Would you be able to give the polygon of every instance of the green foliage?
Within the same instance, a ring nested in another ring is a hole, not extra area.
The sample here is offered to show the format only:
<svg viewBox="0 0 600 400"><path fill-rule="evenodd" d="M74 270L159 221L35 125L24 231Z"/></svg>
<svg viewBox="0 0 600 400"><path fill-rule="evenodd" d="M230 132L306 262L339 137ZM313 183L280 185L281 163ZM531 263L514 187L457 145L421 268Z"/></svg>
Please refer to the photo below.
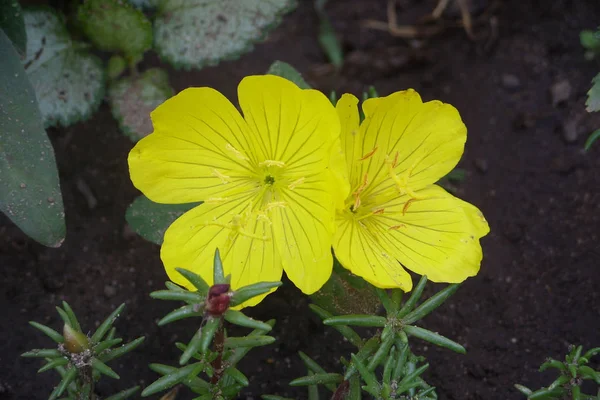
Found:
<svg viewBox="0 0 600 400"><path fill-rule="evenodd" d="M587 59L591 59L600 55L600 27L595 31L589 30L585 30L580 33L580 43L586 50L585 56Z"/></svg>
<svg viewBox="0 0 600 400"><path fill-rule="evenodd" d="M592 85L591 89L587 92L588 97L586 103L588 113L589 112L593 112L600 111L600 74L597 74L592 81Z"/></svg>
<svg viewBox="0 0 600 400"><path fill-rule="evenodd" d="M386 317L373 314L355 315L332 315L315 306L310 306L323 320L324 324L335 328L349 341L357 347L357 351L351 355L351 361L341 360L346 369L341 373L329 373L304 353L299 354L308 369L309 375L291 381L292 386L309 386L322 385L334 393L332 398L361 399L363 391L377 399L437 399L435 388L428 385L422 377L429 364L421 364L425 359L412 353L409 338L414 337L460 353L466 353L464 348L456 342L414 324L443 304L457 289L459 285L450 285L419 304L420 299L427 281L427 277L422 277L408 300L402 303L402 292L398 289L388 291L377 288L377 293L386 313ZM350 326L379 328L378 332L366 341L358 337L357 333Z"/></svg>
<svg viewBox="0 0 600 400"><path fill-rule="evenodd" d="M284 78L294 83L302 89L310 89L311 87L306 82L300 73L293 67L289 64L281 61L275 61L270 67L266 73L269 74L279 76Z"/></svg>
<svg viewBox="0 0 600 400"><path fill-rule="evenodd" d="M57 247L61 245L65 236L65 225L63 205L53 148L44 130L41 115L36 102L34 90L26 75L18 55L7 36L0 29L0 58L3 64L0 74L0 136L0 210L8 216L24 233L46 246Z"/></svg>
<svg viewBox="0 0 600 400"><path fill-rule="evenodd" d="M135 77L124 78L111 84L108 95L113 115L118 122L122 132L135 142L151 133L153 129L150 114L154 109L174 94L174 92L170 85L167 72L158 68L152 68Z"/></svg>
<svg viewBox="0 0 600 400"><path fill-rule="evenodd" d="M556 370L559 375L549 386L534 391L522 385L516 384L515 388L525 395L531 400L546 399L550 400L553 399L560 400L564 399L583 400L589 400L600 399L600 372L588 366L591 358L600 353L600 347L591 349L583 353L583 346L570 346L569 352L565 357L564 362L549 358L539 368L540 372L550 369ZM597 395L584 394L581 390L581 386L584 380L593 380L598 386Z"/></svg>
<svg viewBox="0 0 600 400"><path fill-rule="evenodd" d="M25 54L26 48L27 38L24 21L23 12L18 0L0 0L0 27L12 42L13 45L20 55Z"/></svg>
<svg viewBox="0 0 600 400"><path fill-rule="evenodd" d="M215 65L223 60L234 59L251 50L254 43L265 38L266 34L280 22L283 15L295 7L295 0L248 0L241 2L234 0L165 0L160 3L154 25L154 33L156 50L162 58L176 67L182 67L186 69L199 68L209 65Z"/></svg>
<svg viewBox="0 0 600 400"><path fill-rule="evenodd" d="M315 9L320 20L318 39L321 46L331 63L338 69L342 66L344 61L342 48L334 29L325 10L325 6L328 0L315 0Z"/></svg>
<svg viewBox="0 0 600 400"><path fill-rule="evenodd" d="M263 346L273 343L276 338L266 335L273 327L274 321L263 322L250 318L241 312L228 308L256 296L263 294L280 285L282 282L260 283L231 291L223 272L223 268L218 250L216 250L214 262L214 279L217 283L211 287L198 275L190 271L178 270L198 291L187 291L173 284L167 284L168 290L153 292L151 296L158 299L183 301L188 304L171 312L160 321L159 326L184 318L201 317L202 321L199 327L188 344L177 343L177 347L182 351L178 366L174 367L160 364L151 364L150 368L163 376L143 390L142 396L146 397L182 384L204 399L234 399L242 388L249 385L248 378L236 368L237 363L254 347ZM225 322L242 327L254 329L248 335L240 337L228 336L224 326ZM203 379L200 374L206 375Z"/></svg>
<svg viewBox="0 0 600 400"><path fill-rule="evenodd" d="M114 337L116 331L112 324L124 308L124 304L119 307L99 326L94 334L90 338L84 334L74 313L69 304L63 301L62 307L56 307L59 314L64 324L62 335L51 328L33 321L29 323L48 336L58 344L57 348L41 349L36 349L23 353L21 357L45 359L46 363L37 373L55 369L62 379L51 393L49 399L66 398L72 400L83 398L95 398L94 391L95 384L103 374L116 380L120 377L106 363L120 357L136 348L145 340L143 336L125 345L121 346L122 339ZM140 389L136 386L111 396L106 400L123 400L129 398Z"/></svg>
<svg viewBox="0 0 600 400"><path fill-rule="evenodd" d="M78 10L78 20L83 31L90 40L100 49L104 51L117 52L123 54L131 63L140 59L144 53L152 47L152 24L142 12L123 0L85 0Z"/></svg>
<svg viewBox="0 0 600 400"><path fill-rule="evenodd" d="M35 91L38 102L46 127L60 124L66 126L89 117L98 107L102 99L104 91L104 72L100 59L87 51L85 44L72 40L68 33L62 16L48 8L41 8L26 10L24 19L27 33L27 51L23 64Z"/></svg>
<svg viewBox="0 0 600 400"><path fill-rule="evenodd" d="M176 204L161 204L153 202L141 194L129 207L126 213L126 220L133 230L145 239L156 244L162 244L165 231L177 218L187 211L202 203Z"/></svg>
<svg viewBox="0 0 600 400"><path fill-rule="evenodd" d="M600 138L600 129L599 129L590 134L590 135L586 141L584 147L584 148L587 152L591 147L594 142Z"/></svg>

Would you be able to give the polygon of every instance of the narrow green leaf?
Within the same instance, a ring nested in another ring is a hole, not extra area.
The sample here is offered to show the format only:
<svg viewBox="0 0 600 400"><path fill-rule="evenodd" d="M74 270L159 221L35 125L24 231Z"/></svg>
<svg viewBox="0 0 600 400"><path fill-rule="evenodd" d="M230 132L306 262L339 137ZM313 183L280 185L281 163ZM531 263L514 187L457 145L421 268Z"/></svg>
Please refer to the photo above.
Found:
<svg viewBox="0 0 600 400"><path fill-rule="evenodd" d="M310 372L317 374L326 374L327 372L316 362L304 353L300 351L299 354L300 357ZM335 393L336 387L334 384L324 384L325 387Z"/></svg>
<svg viewBox="0 0 600 400"><path fill-rule="evenodd" d="M597 354L600 354L600 347L596 347L589 350L584 354L583 358L584 358L589 361L589 360Z"/></svg>
<svg viewBox="0 0 600 400"><path fill-rule="evenodd" d="M59 315L61 319L65 324L71 326L72 328L71 322L66 312L61 308L57 306L55 308Z"/></svg>
<svg viewBox="0 0 600 400"><path fill-rule="evenodd" d="M59 357L63 356L63 353L56 349L34 349L29 351L22 354L21 353L21 357L32 358L52 358Z"/></svg>
<svg viewBox="0 0 600 400"><path fill-rule="evenodd" d="M389 354L392 346L394 342L394 335L389 335L389 337L384 340L379 347L367 365L367 369L370 371L374 371L379 365L383 363L386 358Z"/></svg>
<svg viewBox="0 0 600 400"><path fill-rule="evenodd" d="M345 325L335 325L331 326L338 331L344 337L354 345L358 348L361 348L363 344L363 341L359 335L351 328ZM309 308L319 316L323 320L333 317L331 313L314 304L310 304Z"/></svg>
<svg viewBox="0 0 600 400"><path fill-rule="evenodd" d="M209 285L203 280L201 276L191 271L181 268L176 268L176 271L186 278L198 291L200 293L204 295L208 293Z"/></svg>
<svg viewBox="0 0 600 400"><path fill-rule="evenodd" d="M332 90L330 93L329 98L330 101L334 107L336 106L338 99L336 91Z"/></svg>
<svg viewBox="0 0 600 400"><path fill-rule="evenodd" d="M553 390L565 384L570 381L570 377L566 375L560 375L560 376L546 388L549 390Z"/></svg>
<svg viewBox="0 0 600 400"><path fill-rule="evenodd" d="M117 338L113 339L105 340L99 343L95 346L94 345L94 350L95 354L99 354L108 349L122 342L122 338Z"/></svg>
<svg viewBox="0 0 600 400"><path fill-rule="evenodd" d="M68 364L69 360L68 359L63 357L59 357L51 360L37 371L39 373L44 372L57 367L58 366L63 366Z"/></svg>
<svg viewBox="0 0 600 400"><path fill-rule="evenodd" d="M540 366L539 370L540 372L544 371L549 368L553 368L563 372L568 372L566 367L564 363L560 361L553 359L549 358Z"/></svg>
<svg viewBox="0 0 600 400"><path fill-rule="evenodd" d="M187 292L190 291L174 283L169 281L165 281L165 286L168 290L172 291L181 292Z"/></svg>
<svg viewBox="0 0 600 400"><path fill-rule="evenodd" d="M111 340L115 338L116 332L116 328L114 327L112 327L109 331L105 338L105 340Z"/></svg>
<svg viewBox="0 0 600 400"><path fill-rule="evenodd" d="M393 369L396 359L396 352L397 354L395 347L392 347L390 350L386 360L384 364L383 375L383 380L384 384L389 386L390 385Z"/></svg>
<svg viewBox="0 0 600 400"><path fill-rule="evenodd" d="M94 334L92 335L91 340L94 344L100 342L111 327L114 322L118 317L121 313L125 307L125 303L123 303L108 316L101 324L96 330Z"/></svg>
<svg viewBox="0 0 600 400"><path fill-rule="evenodd" d="M180 358L179 363L181 366L185 365L200 348L202 344L202 328L197 330Z"/></svg>
<svg viewBox="0 0 600 400"><path fill-rule="evenodd" d="M600 111L600 73L594 77L592 81L592 85L591 89L587 93L588 97L586 103L586 108L588 112L593 112Z"/></svg>
<svg viewBox="0 0 600 400"><path fill-rule="evenodd" d="M142 393L142 397L146 397L151 395L168 389L172 387L186 379L192 375L196 375L202 368L202 363L194 363L176 370L160 378L154 382L144 389Z"/></svg>
<svg viewBox="0 0 600 400"><path fill-rule="evenodd" d="M398 313L398 317L401 318L407 314L412 311L412 310L419 300L422 294L424 289L427 282L427 278L424 274L420 279L417 285L413 290L408 300L402 307Z"/></svg>
<svg viewBox="0 0 600 400"><path fill-rule="evenodd" d="M461 354L466 354L465 348L459 344L445 337L438 334L422 328L416 326L412 326L408 325L403 328L407 335L416 337L429 342L438 346L446 348Z"/></svg>
<svg viewBox="0 0 600 400"><path fill-rule="evenodd" d="M579 375L581 375L584 379L586 378L594 380L596 384L600 385L600 372L596 371L593 369L589 367L584 365L579 367Z"/></svg>
<svg viewBox="0 0 600 400"><path fill-rule="evenodd" d="M362 400L362 394L361 381L359 376L357 375L356 375L351 378L350 379L349 392L346 400Z"/></svg>
<svg viewBox="0 0 600 400"><path fill-rule="evenodd" d="M528 396L533 393L532 392L530 389L524 386L519 384L516 384L513 386L523 394L527 396Z"/></svg>
<svg viewBox="0 0 600 400"><path fill-rule="evenodd" d="M364 362L378 349L381 342L379 338L376 336L368 340L365 344L359 351L355 357ZM357 370L356 366L353 362L346 370L344 377L345 380L349 380L354 374Z"/></svg>
<svg viewBox="0 0 600 400"><path fill-rule="evenodd" d="M193 374L189 374L191 375L180 382L187 386L196 393L199 393L205 390L209 390L211 388L211 384ZM178 369L174 367L161 364L149 364L149 368L153 371L158 373L162 375L167 375L177 371ZM196 363L199 365L203 365L202 369L206 370L206 366L202 363ZM197 368L197 373L199 373L203 370Z"/></svg>
<svg viewBox="0 0 600 400"><path fill-rule="evenodd" d="M528 396L528 400L539 400L554 399L561 398L564 394L565 393L563 389L548 390L545 388L544 388L537 390Z"/></svg>
<svg viewBox="0 0 600 400"><path fill-rule="evenodd" d="M594 131L587 139L584 146L584 150L587 151L589 150L594 142L600 138L600 129Z"/></svg>
<svg viewBox="0 0 600 400"><path fill-rule="evenodd" d="M62 395L69 385L74 381L78 374L77 368L69 368L66 372L61 381L50 395L49 400L55 400Z"/></svg>
<svg viewBox="0 0 600 400"><path fill-rule="evenodd" d="M430 394L434 394L436 388L434 387L429 387L428 389L422 390L418 393L419 398L426 399ZM433 398L437 398L437 396Z"/></svg>
<svg viewBox="0 0 600 400"><path fill-rule="evenodd" d="M0 3L0 30L3 30L12 43L13 45L20 55L24 55L26 51L26 47L27 39L24 21L23 12L18 0L2 0Z"/></svg>
<svg viewBox="0 0 600 400"><path fill-rule="evenodd" d="M30 321L29 324L44 333L54 341L59 344L64 342L64 340L63 336L56 331L44 325L38 323L34 321Z"/></svg>
<svg viewBox="0 0 600 400"><path fill-rule="evenodd" d="M303 78L301 74L293 67L289 64L281 61L275 61L269 68L267 74L279 76L284 78L296 84L299 88L304 89L310 89L311 87L306 82Z"/></svg>
<svg viewBox="0 0 600 400"><path fill-rule="evenodd" d="M119 375L117 374L109 367L97 358L92 358L91 363L92 368L96 370L102 374L110 377L116 379L120 379Z"/></svg>
<svg viewBox="0 0 600 400"><path fill-rule="evenodd" d="M245 315L242 312L229 309L224 315L225 320L233 324L245 327L256 329L261 329L266 331L270 331L271 327L267 324L261 321L256 320Z"/></svg>
<svg viewBox="0 0 600 400"><path fill-rule="evenodd" d="M452 284L447 287L434 295L420 305L411 312L402 318L402 323L407 325L415 322L421 319L430 313L438 307L448 299L459 288L460 284Z"/></svg>
<svg viewBox="0 0 600 400"><path fill-rule="evenodd" d="M322 322L326 325L349 325L367 327L383 327L386 325L387 321L386 317L367 315L346 315L342 316L335 316L327 319Z"/></svg>
<svg viewBox="0 0 600 400"><path fill-rule="evenodd" d="M208 318L206 323L201 329L200 351L201 355L206 353L213 339L213 338L221 323L221 318Z"/></svg>
<svg viewBox="0 0 600 400"><path fill-rule="evenodd" d="M42 117L36 100L34 88L28 78L17 53L6 34L0 28L0 58L2 65L0 72L0 153L0 210L27 235L41 244L51 247L60 247L65 237L65 225L63 204L54 152L43 125Z"/></svg>
<svg viewBox="0 0 600 400"><path fill-rule="evenodd" d="M319 400L319 393L318 386L314 385L310 385L307 389L308 389L308 395L307 399L310 400Z"/></svg>
<svg viewBox="0 0 600 400"><path fill-rule="evenodd" d="M325 10L326 1L315 0L315 8L320 21L318 39L321 46L331 63L338 69L343 65L343 52L335 31Z"/></svg>
<svg viewBox="0 0 600 400"><path fill-rule="evenodd" d="M219 249L217 248L215 252L214 258L213 269L213 280L214 284L224 284L228 282L225 280L225 276L223 267L222 262L220 255Z"/></svg>
<svg viewBox="0 0 600 400"><path fill-rule="evenodd" d="M139 195L128 208L126 212L126 220L129 225L138 235L151 242L157 244L162 244L165 231L174 221L186 212L202 203L172 204L161 204L153 202L143 195Z"/></svg>
<svg viewBox="0 0 600 400"><path fill-rule="evenodd" d="M295 379L288 384L291 386L303 386L314 385L335 384L339 384L344 380L342 375L335 373L324 373L322 374L316 374L310 375Z"/></svg>
<svg viewBox="0 0 600 400"><path fill-rule="evenodd" d="M355 365L360 374L360 375L367 385L374 388L379 387L379 385L375 376L363 363L356 355L352 354L351 356L353 365Z"/></svg>
<svg viewBox="0 0 600 400"><path fill-rule="evenodd" d="M65 301L62 302L62 303L64 311L65 311L68 316L70 323L71 327L72 327L76 330L82 332L81 327L77 319L75 314L69 304Z"/></svg>
<svg viewBox="0 0 600 400"><path fill-rule="evenodd" d="M161 290L150 293L150 297L155 299L175 301L183 301L192 304L198 304L203 303L203 297L199 293L195 292L180 291L164 290Z"/></svg>
<svg viewBox="0 0 600 400"><path fill-rule="evenodd" d="M230 354L225 357L229 365L234 366L252 349L249 347L238 348L233 350ZM268 332L260 329L255 329L249 334L245 337L251 337L260 336ZM272 328L275 323L274 319L265 322Z"/></svg>
<svg viewBox="0 0 600 400"><path fill-rule="evenodd" d="M398 312L401 306L403 296L404 292L400 289L391 289L391 301L394 313Z"/></svg>
<svg viewBox="0 0 600 400"><path fill-rule="evenodd" d="M274 337L261 335L261 336L232 337L226 338L224 344L225 348L253 347L269 345L276 341Z"/></svg>
<svg viewBox="0 0 600 400"><path fill-rule="evenodd" d="M273 0L269 1L246 1L232 5L228 2L178 1L160 1L154 21L154 46L160 57L175 66L187 69L216 65L222 60L234 59L252 49L252 44L263 39L270 30L279 24L283 15L294 8L296 2L291 0Z"/></svg>
<svg viewBox="0 0 600 400"><path fill-rule="evenodd" d="M282 282L262 282L246 286L245 286L233 292L231 299L230 306L233 307L239 305L252 298L269 292L278 287L282 285Z"/></svg>
<svg viewBox="0 0 600 400"><path fill-rule="evenodd" d="M572 400L581 400L581 390L580 386L572 386L571 388L571 392Z"/></svg>
<svg viewBox="0 0 600 400"><path fill-rule="evenodd" d="M139 391L140 387L138 386L134 386L134 387L121 391L115 394L104 399L105 400L125 400Z"/></svg>
<svg viewBox="0 0 600 400"><path fill-rule="evenodd" d="M187 318L194 317L201 317L204 315L203 312L196 311L199 305L193 304L191 305L187 305L172 311L169 313L158 322L158 326L162 326L175 321Z"/></svg>
<svg viewBox="0 0 600 400"><path fill-rule="evenodd" d="M234 367L230 367L225 370L225 375L229 376L238 383L243 386L248 386L249 384L248 378L240 371Z"/></svg>
<svg viewBox="0 0 600 400"><path fill-rule="evenodd" d="M420 383L415 379L418 377L429 367L429 364L425 364L420 367L409 373L398 383L398 393L402 393L405 391L418 385Z"/></svg>
<svg viewBox="0 0 600 400"><path fill-rule="evenodd" d="M381 303L388 314L392 314L395 310L394 311L394 306L390 298L390 297L385 289L376 288L375 290L378 297L381 302Z"/></svg>
<svg viewBox="0 0 600 400"><path fill-rule="evenodd" d="M103 354L99 358L105 363L120 357L125 354L133 350L139 346L145 339L145 337L141 337L136 339L118 348L114 349L107 353Z"/></svg>
<svg viewBox="0 0 600 400"><path fill-rule="evenodd" d="M396 359L396 363L392 375L392 379L397 381L403 373L406 362L408 358L409 352L409 348L408 343L403 343L397 339L396 341L396 345L399 349L399 353Z"/></svg>

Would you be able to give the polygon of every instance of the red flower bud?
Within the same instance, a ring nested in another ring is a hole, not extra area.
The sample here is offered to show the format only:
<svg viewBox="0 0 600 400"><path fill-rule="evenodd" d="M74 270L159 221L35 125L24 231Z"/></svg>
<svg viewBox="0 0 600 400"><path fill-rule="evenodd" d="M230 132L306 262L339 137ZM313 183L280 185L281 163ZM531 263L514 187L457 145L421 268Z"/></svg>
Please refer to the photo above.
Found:
<svg viewBox="0 0 600 400"><path fill-rule="evenodd" d="M229 296L230 284L217 284L210 287L207 298L206 303L206 310L210 316L221 316L224 312L228 310L230 302L230 294Z"/></svg>

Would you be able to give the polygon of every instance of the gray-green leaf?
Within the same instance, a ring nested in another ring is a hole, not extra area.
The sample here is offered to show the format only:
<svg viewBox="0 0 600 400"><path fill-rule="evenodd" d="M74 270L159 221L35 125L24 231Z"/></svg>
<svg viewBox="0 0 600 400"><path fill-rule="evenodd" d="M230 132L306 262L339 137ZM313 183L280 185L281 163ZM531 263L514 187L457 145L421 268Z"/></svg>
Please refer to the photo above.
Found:
<svg viewBox="0 0 600 400"><path fill-rule="evenodd" d="M588 98L586 104L587 108L586 108L588 112L593 112L600 111L600 74L596 75L592 81L592 88L587 92Z"/></svg>
<svg viewBox="0 0 600 400"><path fill-rule="evenodd" d="M154 68L146 71L136 78L131 77L122 79L111 85L109 91L109 99L113 116L117 119L122 132L135 142L146 136L152 132L152 123L150 117L150 113L158 106L174 94L174 92L169 83L167 72L158 68Z"/></svg>
<svg viewBox="0 0 600 400"><path fill-rule="evenodd" d="M17 53L6 34L0 29L0 56L3 66L0 70L0 208L24 233L46 246L59 247L64 240L66 231L63 205L54 151L43 127L42 120L37 104L33 88L26 75Z"/></svg>
<svg viewBox="0 0 600 400"><path fill-rule="evenodd" d="M266 74L269 74L279 76L284 78L296 84L299 88L304 89L310 89L311 87L304 79L300 73L293 67L289 64L281 61L275 61L270 67Z"/></svg>
<svg viewBox="0 0 600 400"><path fill-rule="evenodd" d="M182 67L186 69L199 68L209 65L217 65L221 60L234 59L251 50L253 43L262 40L271 29L280 23L282 15L295 8L295 0L165 0L159 7L159 11L154 24L155 46L161 57L177 67Z"/></svg>
<svg viewBox="0 0 600 400"><path fill-rule="evenodd" d="M126 213L126 220L133 230L145 239L156 244L162 244L164 234L168 227L180 216L185 212L201 203L175 204L161 204L153 202L141 194L129 207Z"/></svg>
<svg viewBox="0 0 600 400"><path fill-rule="evenodd" d="M4 31L20 54L25 54L26 50L26 43L27 39L24 22L23 12L18 0L0 0L0 29Z"/></svg>
<svg viewBox="0 0 600 400"><path fill-rule="evenodd" d="M102 100L104 89L104 73L100 59L84 50L85 44L73 41L70 37L61 17L50 9L37 9L25 10L25 24L27 32L27 53L23 63L35 91L38 102L46 127L60 124L65 126L89 117L97 108Z"/></svg>

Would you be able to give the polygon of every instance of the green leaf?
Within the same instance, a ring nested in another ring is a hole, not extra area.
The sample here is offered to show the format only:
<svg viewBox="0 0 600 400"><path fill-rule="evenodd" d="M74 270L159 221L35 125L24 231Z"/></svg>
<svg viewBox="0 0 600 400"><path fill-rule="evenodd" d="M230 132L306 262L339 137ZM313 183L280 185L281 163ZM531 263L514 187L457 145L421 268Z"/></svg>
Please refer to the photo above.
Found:
<svg viewBox="0 0 600 400"><path fill-rule="evenodd" d="M374 371L379 365L383 363L386 358L389 354L392 346L394 342L394 335L390 335L387 339L383 341L367 365L367 369L370 371Z"/></svg>
<svg viewBox="0 0 600 400"><path fill-rule="evenodd" d="M244 386L248 386L249 384L248 378L240 371L234 367L230 367L225 370L225 375L229 376L241 385Z"/></svg>
<svg viewBox="0 0 600 400"><path fill-rule="evenodd" d="M259 329L267 331L271 331L271 326L261 321L256 320L245 315L242 312L229 309L224 315L225 320L233 324L254 329Z"/></svg>
<svg viewBox="0 0 600 400"><path fill-rule="evenodd" d="M368 340L365 344L359 351L356 355L357 360L365 361L378 349L381 343L379 337L375 336ZM344 378L345 380L349 380L353 376L357 369L356 363L352 363L346 370Z"/></svg>
<svg viewBox="0 0 600 400"><path fill-rule="evenodd" d="M134 387L121 391L111 396L104 398L104 400L125 400L127 399L134 394L139 391L140 387L138 386L134 386Z"/></svg>
<svg viewBox="0 0 600 400"><path fill-rule="evenodd" d="M220 254L218 247L215 251L213 266L213 280L214 284L224 284L228 282L225 278L224 271Z"/></svg>
<svg viewBox="0 0 600 400"><path fill-rule="evenodd" d="M74 312L70 306L66 301L63 301L62 303L64 311L65 311L69 319L71 327L72 327L76 330L81 332L82 331L79 323Z"/></svg>
<svg viewBox="0 0 600 400"><path fill-rule="evenodd" d="M587 93L588 97L586 103L586 108L588 112L593 112L600 111L600 73L594 77L592 81L592 85L591 89Z"/></svg>
<svg viewBox="0 0 600 400"><path fill-rule="evenodd" d="M66 126L81 120L87 119L98 107L102 100L104 92L104 71L100 59L84 49L86 45L72 40L68 33L62 17L50 9L40 9L25 10L25 22L27 33L27 54L23 62L24 66L33 86L44 121L46 127L60 124Z"/></svg>
<svg viewBox="0 0 600 400"><path fill-rule="evenodd" d="M384 327L388 321L385 317L369 315L344 315L342 316L335 316L327 319L322 322L326 325L347 325L367 327Z"/></svg>
<svg viewBox="0 0 600 400"><path fill-rule="evenodd" d="M177 309L171 312L164 317L158 322L158 326L162 326L175 321L187 318L194 317L202 317L204 313L196 310L198 306L195 304L191 305L187 305Z"/></svg>
<svg viewBox="0 0 600 400"><path fill-rule="evenodd" d="M195 354L200 348L202 344L202 329L198 329L195 333L180 358L179 363L182 366L188 363L188 362Z"/></svg>
<svg viewBox="0 0 600 400"><path fill-rule="evenodd" d="M37 371L39 373L47 371L51 369L53 369L59 366L63 366L68 364L69 362L68 358L63 357L59 357L52 360L42 367Z"/></svg>
<svg viewBox="0 0 600 400"><path fill-rule="evenodd" d="M279 24L283 15L295 7L295 0L246 0L242 2L235 0L166 0L161 2L154 24L155 47L160 57L177 67L188 69L216 65L223 60L235 59L252 49L252 44L263 39L270 30Z"/></svg>
<svg viewBox="0 0 600 400"><path fill-rule="evenodd" d="M91 364L92 368L96 370L102 374L110 377L116 379L120 379L119 375L117 374L109 367L97 358L92 358Z"/></svg>
<svg viewBox="0 0 600 400"><path fill-rule="evenodd" d="M362 378L369 387L374 388L380 387L374 374L370 371L369 371L360 358L353 354L351 355L352 359L353 365L355 365L359 372Z"/></svg>
<svg viewBox="0 0 600 400"><path fill-rule="evenodd" d="M411 312L402 318L402 324L411 324L421 319L430 313L437 308L449 298L459 288L460 284L451 284L449 286L432 296Z"/></svg>
<svg viewBox="0 0 600 400"><path fill-rule="evenodd" d="M127 353L133 350L139 346L145 339L145 337L141 337L136 339L118 348L116 348L107 353L103 354L99 357L105 363L114 359L118 358Z"/></svg>
<svg viewBox="0 0 600 400"><path fill-rule="evenodd" d="M590 134L590 135L586 141L584 147L585 151L588 151L591 147L594 142L600 138L600 129L599 129Z"/></svg>
<svg viewBox="0 0 600 400"><path fill-rule="evenodd" d="M204 380L194 375L191 375L182 381L182 385L183 384L187 386L196 393L200 393L209 389L210 389L211 385ZM177 371L177 368L161 364L149 364L149 368L153 371L158 373L162 375L167 375ZM205 365L201 363L200 363L195 364L198 365ZM197 369L198 373L202 371L200 370L202 369ZM201 368L205 370L205 366Z"/></svg>
<svg viewBox="0 0 600 400"><path fill-rule="evenodd" d="M422 294L428 280L424 274L420 279L417 285L413 290L408 300L402 307L398 313L398 317L402 317L410 312L419 300Z"/></svg>
<svg viewBox="0 0 600 400"><path fill-rule="evenodd" d="M276 341L274 337L261 335L261 336L232 337L226 338L224 344L225 348L255 347L259 346L263 346L271 344Z"/></svg>
<svg viewBox="0 0 600 400"><path fill-rule="evenodd" d="M100 49L104 51L122 53L131 60L140 59L143 54L152 47L152 25L143 12L135 8L131 5L121 0L85 0L78 10L78 20L83 31L92 42Z"/></svg>
<svg viewBox="0 0 600 400"><path fill-rule="evenodd" d="M172 387L181 382L189 377L197 374L203 367L202 363L195 363L176 370L160 378L144 389L142 393L142 397L146 397L161 391L166 390Z"/></svg>
<svg viewBox="0 0 600 400"><path fill-rule="evenodd" d="M121 131L127 135L132 141L136 142L151 133L153 129L150 114L157 107L169 98L174 95L174 91L170 85L167 72L158 68L152 68L135 77L124 78L112 83L109 88L108 97L113 116L118 121Z"/></svg>
<svg viewBox="0 0 600 400"><path fill-rule="evenodd" d="M585 30L580 32L580 42L583 47L594 52L600 52L600 35L596 32L589 30Z"/></svg>
<svg viewBox="0 0 600 400"><path fill-rule="evenodd" d="M200 275L196 274L191 271L181 268L176 268L177 272L178 272L183 276L197 289L199 293L204 294L208 293L209 286L203 279Z"/></svg>
<svg viewBox="0 0 600 400"><path fill-rule="evenodd" d="M53 149L42 124L42 118L37 105L34 90L26 75L18 55L7 36L0 29L0 58L2 62L0 74L0 209L26 234L40 243L50 247L60 247L65 237L65 225L63 204L55 158Z"/></svg>
<svg viewBox="0 0 600 400"><path fill-rule="evenodd" d="M36 358L54 358L63 356L63 355L59 350L55 349L34 349L29 351L22 354L21 353L21 357L31 358L35 357Z"/></svg>
<svg viewBox="0 0 600 400"><path fill-rule="evenodd" d="M380 306L380 301L373 286L369 284L361 278L352 274L344 268L335 259L333 272L330 278L320 290L310 296L311 300L327 311L335 315L354 314L375 314Z"/></svg>
<svg viewBox="0 0 600 400"><path fill-rule="evenodd" d="M338 69L343 65L343 52L335 31L325 10L325 5L328 0L315 0L315 8L320 21L318 39L321 46L331 63Z"/></svg>
<svg viewBox="0 0 600 400"><path fill-rule="evenodd" d="M317 363L304 353L300 351L299 354L300 357L310 372L311 372L315 374L326 374L327 372ZM324 384L327 388L333 392L335 392L336 389L336 385L330 384Z"/></svg>
<svg viewBox="0 0 600 400"><path fill-rule="evenodd" d="M438 334L422 328L415 326L411 326L409 325L404 327L403 329L408 335L416 337L429 342L438 346L446 348L461 354L466 354L465 348L459 344L445 337Z"/></svg>
<svg viewBox="0 0 600 400"><path fill-rule="evenodd" d="M97 329L93 335L92 334L91 340L93 343L97 343L101 341L104 337L104 336L109 330L116 319L121 313L125 307L125 303L123 303L108 316L101 324Z"/></svg>
<svg viewBox="0 0 600 400"><path fill-rule="evenodd" d="M153 202L143 195L141 195L127 208L126 217L127 222L135 232L147 240L156 244L162 244L164 233L171 224L185 212L202 203L174 204L161 204Z"/></svg>
<svg viewBox="0 0 600 400"><path fill-rule="evenodd" d="M71 367L65 374L62 378L61 382L56 387L49 397L49 400L54 400L61 396L67 388L76 378L78 374L78 368Z"/></svg>
<svg viewBox="0 0 600 400"><path fill-rule="evenodd" d="M182 301L186 302L190 304L198 304L203 303L204 298L200 294L196 292L182 291L164 290L161 290L150 293L150 297L161 300L178 301Z"/></svg>
<svg viewBox="0 0 600 400"><path fill-rule="evenodd" d="M284 78L296 84L299 88L304 89L311 89L310 85L306 82L300 73L293 67L289 64L281 61L276 61L268 68L267 74L279 76Z"/></svg>
<svg viewBox="0 0 600 400"><path fill-rule="evenodd" d="M359 335L351 328L345 325L333 325L332 327L335 329L352 344L359 348L361 348L363 344L363 341ZM310 303L309 308L319 316L323 320L333 317L333 314L325 310L320 307Z"/></svg>
<svg viewBox="0 0 600 400"><path fill-rule="evenodd" d="M24 21L23 12L18 0L0 0L0 30L3 30L10 40L17 51L22 55L26 53L26 45L27 39Z"/></svg>
<svg viewBox="0 0 600 400"><path fill-rule="evenodd" d="M234 350L226 357L226 361L227 361L229 365L234 366L252 349L249 347L242 347ZM249 334L245 337L251 337L260 336L268 332L261 329L255 329ZM265 322L272 328L275 323L274 319Z"/></svg>
<svg viewBox="0 0 600 400"><path fill-rule="evenodd" d="M282 282L261 282L251 285L245 286L233 292L231 299L230 306L234 307L252 298L269 292L278 287L282 285Z"/></svg>
<svg viewBox="0 0 600 400"><path fill-rule="evenodd" d="M113 339L105 340L99 343L93 348L95 353L99 354L108 349L122 342L122 338L117 338Z"/></svg>
<svg viewBox="0 0 600 400"><path fill-rule="evenodd" d="M339 374L335 373L320 373L306 376L292 380L289 384L291 386L302 386L315 385L338 384L343 381L343 376Z"/></svg>
<svg viewBox="0 0 600 400"><path fill-rule="evenodd" d="M64 342L64 340L63 336L56 331L44 325L38 323L34 321L30 321L29 324L34 327L46 334L48 336L54 341L59 344Z"/></svg>
<svg viewBox="0 0 600 400"><path fill-rule="evenodd" d="M221 323L221 318L208 318L205 324L201 329L201 334L200 345L199 349L201 354L205 354L207 351L213 338Z"/></svg>

